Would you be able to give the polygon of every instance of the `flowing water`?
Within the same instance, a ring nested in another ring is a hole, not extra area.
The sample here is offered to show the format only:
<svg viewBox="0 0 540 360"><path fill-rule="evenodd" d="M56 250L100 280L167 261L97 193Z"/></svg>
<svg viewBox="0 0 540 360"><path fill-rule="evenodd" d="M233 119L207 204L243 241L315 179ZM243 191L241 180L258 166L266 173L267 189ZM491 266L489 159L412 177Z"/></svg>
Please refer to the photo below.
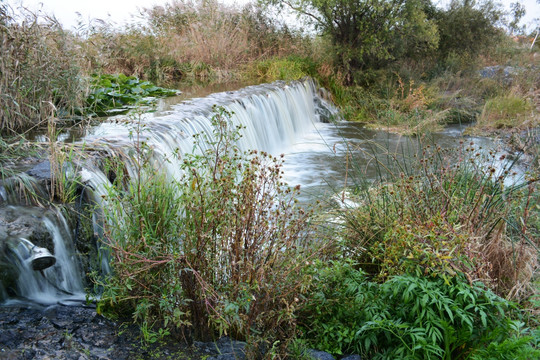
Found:
<svg viewBox="0 0 540 360"><path fill-rule="evenodd" d="M444 149L454 149L457 154L460 148L473 147L483 154L493 152L492 156L482 156L484 165L496 167L498 175L511 167L516 176L505 176L506 185L521 181L526 168L515 156L506 150L503 142L489 138L466 136L462 135L467 126L461 125L452 125L440 132L427 135L420 139L382 131L366 129L359 124L347 122L340 122L335 124L317 123L307 135L301 138L286 152L285 177L289 184L300 184L303 190L302 199L307 202L314 199L324 200L341 191L347 186L362 181L372 182L381 179L381 171L396 164L405 165L415 154L419 154L427 147L433 148L439 146ZM503 161L499 160L502 155L506 155Z"/></svg>
<svg viewBox="0 0 540 360"><path fill-rule="evenodd" d="M82 273L76 260L73 242L70 235L71 231L63 214L57 210L46 210L35 208L22 208L10 206L12 211L29 213L44 225L45 229L49 232L54 250L54 259L52 267L50 263L37 269L33 265L34 258L44 255L35 249L41 249L24 238L13 238L8 240L8 244L14 265L18 272L17 285L17 295L24 300L46 304L51 304L60 301L85 300L85 295L82 283Z"/></svg>
<svg viewBox="0 0 540 360"><path fill-rule="evenodd" d="M311 80L288 83L280 82L247 87L233 92L221 92L204 97L187 100L180 98L178 103L161 103L159 111L127 117L114 117L89 130L81 141L89 147L105 147L110 155L119 157L127 163L128 172L135 173L132 160L137 151L138 141L142 141L152 150L152 161L156 171L165 171L172 179L181 177L181 155L193 151L193 135L203 132L212 134L211 118L215 113L212 106L219 105L233 113L231 120L235 124L244 128L239 144L242 150L255 149L269 152L275 155L284 154L285 164L285 177L290 185L300 184L303 190L302 201L309 201L315 197L330 196L347 185L346 179L350 180L353 164L367 180L374 180L379 173L374 156L380 159L416 153L420 147L418 140L380 131L366 130L356 124L340 121L338 113L334 106L321 97L322 93ZM68 228L66 220L58 214L53 217L44 217L43 222L53 237L56 266L43 271L43 275L31 269L26 262L20 262L19 296L45 302L60 298L81 295L83 291L80 265L76 261L71 237L74 231ZM80 171L81 179L96 205L102 208L107 206L105 196L110 185L108 178L98 167L88 164ZM456 126L422 140L424 144L433 144L446 148L456 148L462 138L462 127ZM483 138L468 138L466 142L473 142L477 148L502 150L497 142ZM102 219L97 211L94 215L94 233L100 235ZM106 253L101 253L101 268L104 273L109 271ZM8 197L0 191L0 196Z"/></svg>

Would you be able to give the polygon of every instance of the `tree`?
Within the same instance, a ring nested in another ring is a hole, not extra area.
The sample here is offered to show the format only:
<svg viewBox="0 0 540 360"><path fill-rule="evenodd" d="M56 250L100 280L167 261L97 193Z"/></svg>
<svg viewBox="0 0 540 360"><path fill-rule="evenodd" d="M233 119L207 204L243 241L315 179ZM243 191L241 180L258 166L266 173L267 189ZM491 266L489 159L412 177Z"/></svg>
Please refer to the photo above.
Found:
<svg viewBox="0 0 540 360"><path fill-rule="evenodd" d="M433 21L428 19L424 12L425 3L431 4L430 0L262 0L267 3L290 8L313 25L323 35L328 36L335 50L335 55L337 63L347 76L347 81L352 82L352 74L355 70L378 67L403 54L417 54L435 48L438 40L436 28Z"/></svg>
<svg viewBox="0 0 540 360"><path fill-rule="evenodd" d="M519 23L523 17L526 13L526 9L525 9L524 5L518 1L514 3L511 3L510 8L510 13L511 19L508 25L511 35L518 33L522 33L526 26L519 26Z"/></svg>
<svg viewBox="0 0 540 360"><path fill-rule="evenodd" d="M452 0L447 10L440 11L435 14L440 36L439 51L443 58L450 53L455 53L461 55L466 54L474 56L483 50L491 46L500 39L501 31L498 26L502 16L502 12L499 5L490 0L486 0L478 2L474 0Z"/></svg>

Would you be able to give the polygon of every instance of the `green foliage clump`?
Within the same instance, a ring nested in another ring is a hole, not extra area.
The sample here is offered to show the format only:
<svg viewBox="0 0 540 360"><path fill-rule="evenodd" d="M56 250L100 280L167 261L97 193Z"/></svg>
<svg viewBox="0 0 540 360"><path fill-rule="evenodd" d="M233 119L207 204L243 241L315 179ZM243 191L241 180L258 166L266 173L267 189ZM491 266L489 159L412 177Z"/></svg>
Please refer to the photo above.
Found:
<svg viewBox="0 0 540 360"><path fill-rule="evenodd" d="M531 291L529 287L532 275L529 267L536 268L538 243L535 239L538 229L534 217L529 216L529 212L534 213L538 200L533 194L539 180L533 176L524 183L508 187L505 182L511 175L513 163L498 171L491 163L502 160L493 152L483 159L473 142L457 150L449 152L437 147L426 146L417 154L410 154L411 158L399 161L392 154L387 163L383 162L383 156L377 154L381 169L381 183L373 188L366 188L359 182L353 199L362 206L347 208L341 213L344 224L342 247L345 256L354 258L367 272L383 280L389 276L410 273L440 277L446 280L463 273L470 279L481 279L502 295L521 298ZM517 289L525 291L521 295Z"/></svg>
<svg viewBox="0 0 540 360"><path fill-rule="evenodd" d="M435 13L435 17L440 36L439 47L439 55L442 59L453 54L476 56L482 51L487 49L495 44L502 39L502 33L498 25L502 16L502 12L499 7L494 1L490 0L477 1L473 0L452 0L448 9Z"/></svg>
<svg viewBox="0 0 540 360"><path fill-rule="evenodd" d="M505 96L500 96L489 99L486 103L479 119L478 127L483 128L494 128L498 129L503 128L523 127L524 123L528 122L527 126L534 127L539 122L534 120L530 115L533 108L532 104L527 101L527 99L515 94L508 94Z"/></svg>
<svg viewBox="0 0 540 360"><path fill-rule="evenodd" d="M457 272L465 272L472 267L472 260L465 255L465 249L470 239L468 235L456 230L454 226L440 216L436 216L424 222L418 223L414 228L409 224L403 225L398 222L383 237L382 241L374 243L371 252L375 261L379 263L380 271L379 276L383 278L394 275L406 273L414 273L426 276L436 274L446 279L455 276Z"/></svg>
<svg viewBox="0 0 540 360"><path fill-rule="evenodd" d="M177 95L177 91L156 86L147 81L142 81L133 76L127 76L123 74L112 75L107 74L93 75L91 81L91 90L86 101L86 108L100 117L109 114L118 113L118 108L122 111L128 111L130 105L146 105L151 103L153 99L149 99L149 97L160 97Z"/></svg>
<svg viewBox="0 0 540 360"><path fill-rule="evenodd" d="M416 57L420 57L436 48L438 39L436 28L433 21L427 18L421 1L389 0L365 0L359 1L337 0L291 1L268 0L267 3L289 7L302 16L324 35L328 36L333 46L333 52L336 64L344 74L346 83L350 85L353 81L353 73L357 70L377 68L402 55L406 54Z"/></svg>
<svg viewBox="0 0 540 360"><path fill-rule="evenodd" d="M277 58L260 61L255 64L252 69L248 70L251 73L257 78L262 81L270 82L278 80L297 80L309 76L316 76L316 65L314 61L308 58L303 58L294 56L290 56L286 58Z"/></svg>
<svg viewBox="0 0 540 360"><path fill-rule="evenodd" d="M299 294L310 281L302 270L317 250L307 241L309 212L299 206L295 199L298 190L287 187L281 180L281 161L267 154L254 151L243 154L235 144L240 130L232 124L229 113L219 108L213 119L213 135L203 134L197 136L195 154L184 156L182 168L185 175L177 182L153 171L148 162L151 154L144 144L137 145L137 172L131 180L118 176L116 187L110 189L105 209L108 221L107 244L110 248L114 273L100 301L99 310L131 314L133 318L148 329L161 328L175 335L181 331L198 339L209 339L225 334L249 341L255 354L260 350L258 346L284 348L295 333L295 312L301 301Z"/></svg>
<svg viewBox="0 0 540 360"><path fill-rule="evenodd" d="M356 270L352 263L337 261L324 266L320 263L311 270L315 281L299 319L303 336L308 345L337 355L354 353L373 359L479 359L483 358L504 359L528 359L537 357L540 353L535 347L538 337L519 320L519 313L513 304L495 295L478 281L470 285L463 277L457 277L447 282L440 278L409 275L396 276L381 284L369 281L362 271Z"/></svg>

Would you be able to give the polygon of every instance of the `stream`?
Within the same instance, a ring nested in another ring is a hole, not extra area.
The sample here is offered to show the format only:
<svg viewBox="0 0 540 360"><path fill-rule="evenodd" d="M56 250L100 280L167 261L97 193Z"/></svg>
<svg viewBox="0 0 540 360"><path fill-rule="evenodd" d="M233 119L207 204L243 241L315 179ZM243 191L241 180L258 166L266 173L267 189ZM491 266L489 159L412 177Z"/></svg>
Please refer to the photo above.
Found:
<svg viewBox="0 0 540 360"><path fill-rule="evenodd" d="M172 178L181 178L180 161L175 155L193 151L193 135L202 132L211 133L212 106L217 104L234 113L230 121L245 128L238 145L242 150L255 149L269 152L276 156L284 154L284 179L292 186L301 185L300 201L308 203L316 199L327 199L354 183L358 176L369 183L378 180L380 173L379 161L388 165L394 157L403 160L419 152L427 145L450 149L459 148L465 142L484 152L494 151L497 159L506 152L501 142L487 138L463 136L464 126L453 125L440 132L418 139L380 131L365 129L361 125L342 121L337 110L310 79L288 84L281 82L245 87L238 90L207 94L196 93L160 100L154 112L110 118L96 126L59 134L58 140L83 143L88 147L106 148L108 153L126 162L129 173L133 174L133 151L136 138L145 141L152 150L152 160L156 171L162 171ZM92 305L85 302L85 288L89 287L85 274L91 266L106 274L108 263L98 244L100 235L99 216L92 214L85 232L80 218L71 219L59 208L48 209L16 203L18 197L10 196L10 181L3 181L0 185L0 285L0 358L25 358L20 354L33 354L40 358L129 358L133 348L129 340L114 332L117 325L96 315ZM97 164L87 164L78 170L84 186L78 206L80 211L84 210L83 203L100 207L107 206L103 196L111 182ZM26 170L22 178L39 188L50 179L50 171L44 162ZM101 324L119 346L107 348L107 341L96 339ZM50 333L46 345L40 345L40 332L31 331L28 327L42 328ZM502 169L509 166L515 158L507 156L503 161L489 164ZM513 169L520 175L507 181L518 181L525 169L517 161ZM41 346L52 348L45 352Z"/></svg>

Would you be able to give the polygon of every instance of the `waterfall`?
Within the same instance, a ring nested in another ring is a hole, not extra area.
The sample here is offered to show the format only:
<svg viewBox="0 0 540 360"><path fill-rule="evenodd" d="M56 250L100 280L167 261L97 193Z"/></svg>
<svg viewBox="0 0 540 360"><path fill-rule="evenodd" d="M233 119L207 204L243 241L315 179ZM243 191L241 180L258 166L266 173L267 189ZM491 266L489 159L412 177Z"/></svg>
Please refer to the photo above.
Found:
<svg viewBox="0 0 540 360"><path fill-rule="evenodd" d="M75 257L75 252L73 241L69 235L70 231L66 220L60 211L41 211L41 215L36 212L35 216L47 229L52 239L54 250L54 257L46 250L35 245L31 242L24 238L15 238L6 240L11 254L10 259L17 271L18 277L16 281L17 293L19 297L44 304L55 303L61 300L74 299L82 300L85 296L82 284L82 275ZM45 251L53 260L46 265L41 266L36 269L32 261L37 256L42 256L41 251Z"/></svg>
<svg viewBox="0 0 540 360"><path fill-rule="evenodd" d="M178 179L182 176L181 169L182 154L194 152L194 135L204 133L208 136L213 135L212 118L215 114L215 105L220 106L232 114L230 121L243 129L237 146L242 150L260 150L276 155L293 146L298 139L313 130L318 122L326 122L338 116L338 110L320 96L316 85L311 79L289 83L281 82L247 87L238 91L213 94L204 98L192 99L172 106L170 110L158 114L148 113L137 114L128 118L114 117L89 130L83 142L104 150L111 157L117 157L126 164L126 169L131 176L135 175L137 146L142 142L151 150L152 162L156 171L163 171L172 179ZM15 252L18 275L17 283L19 296L46 303L56 301L60 299L83 295L82 272L76 258L72 236L66 220L58 211L54 216L48 213L42 217L42 223L53 237L55 265L40 272L34 270L25 259L30 255ZM113 185L98 164L87 163L81 166L79 173L80 182L85 186L84 192L98 210L92 215L94 236L103 237L103 213L99 210L107 207L108 188ZM101 272L109 273L108 253L97 244ZM0 183L0 201L9 197ZM0 299L6 295L0 281Z"/></svg>
<svg viewBox="0 0 540 360"><path fill-rule="evenodd" d="M238 91L213 94L204 98L193 99L173 106L171 110L155 117L151 114L143 114L138 118L127 122L119 120L105 123L95 129L84 139L88 142L108 143L115 151L124 154L133 148L136 138L146 143L149 148L153 150L154 162L175 179L181 176L180 167L175 155L193 152L193 135L201 133L212 134L211 120L214 115L213 106L217 105L232 113L231 121L234 125L243 127L238 145L241 150L256 150L265 151L276 155L294 144L296 140L311 130L319 121L329 121L329 117L338 116L338 110L319 96L315 83L311 79L289 83L281 82L247 87Z"/></svg>

